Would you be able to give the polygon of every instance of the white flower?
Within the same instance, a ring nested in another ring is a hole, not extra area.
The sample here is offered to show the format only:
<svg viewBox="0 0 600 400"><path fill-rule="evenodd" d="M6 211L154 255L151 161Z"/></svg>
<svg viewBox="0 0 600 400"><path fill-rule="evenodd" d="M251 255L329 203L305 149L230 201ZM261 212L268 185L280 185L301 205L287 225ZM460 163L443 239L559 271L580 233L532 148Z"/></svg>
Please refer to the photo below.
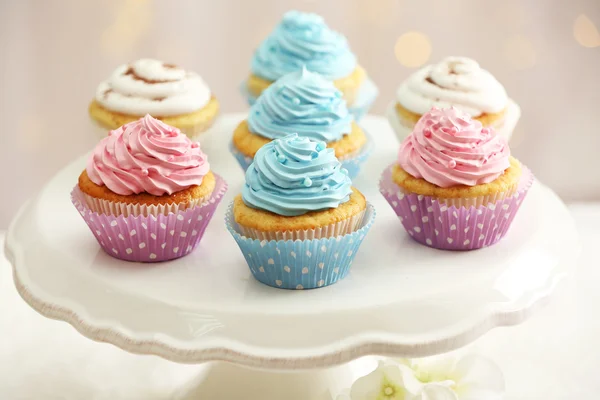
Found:
<svg viewBox="0 0 600 400"><path fill-rule="evenodd" d="M368 375L358 379L352 386L350 390L338 396L336 400L501 400L504 393L504 379L501 370L489 359L475 355L468 355L458 360L454 357L445 356L441 357L434 357L418 360L400 360L396 363L386 362L380 362L376 370Z"/></svg>
<svg viewBox="0 0 600 400"><path fill-rule="evenodd" d="M502 372L496 364L487 358L476 355L468 355L459 359L449 356L435 357L419 360L414 360L410 363L416 377L423 385L421 400L502 400L505 391L504 378ZM449 397L447 389L454 395Z"/></svg>
<svg viewBox="0 0 600 400"><path fill-rule="evenodd" d="M404 365L393 364L380 362L376 370L366 376L359 378L352 386L349 395L342 395L343 397L338 397L338 400L414 400L418 399L417 394L421 390L421 385L415 378L412 370Z"/></svg>
<svg viewBox="0 0 600 400"><path fill-rule="evenodd" d="M336 398L336 400L352 400L350 396L350 390L348 389L344 389Z"/></svg>

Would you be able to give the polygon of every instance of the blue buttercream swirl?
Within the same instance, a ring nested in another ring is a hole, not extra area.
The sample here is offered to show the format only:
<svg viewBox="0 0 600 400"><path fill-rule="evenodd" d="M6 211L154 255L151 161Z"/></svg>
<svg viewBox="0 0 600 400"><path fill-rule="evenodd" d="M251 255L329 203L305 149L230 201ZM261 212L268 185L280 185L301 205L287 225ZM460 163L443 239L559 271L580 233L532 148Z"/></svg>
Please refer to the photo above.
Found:
<svg viewBox="0 0 600 400"><path fill-rule="evenodd" d="M296 133L300 136L329 143L341 139L343 135L351 132L353 118L348 109L340 91L329 81L317 74L303 68L281 78L271 85L264 91L251 108L248 119L249 131L270 139L282 138L292 133Z"/></svg>
<svg viewBox="0 0 600 400"><path fill-rule="evenodd" d="M263 41L255 52L252 61L251 69L254 74L267 80L274 81L287 74L305 66L311 71L319 73L328 79L333 80L345 77L351 74L356 67L357 63L356 57L352 52L345 37L339 33L332 30L326 25L322 17L315 14L295 11L289 11L284 16L282 20L268 37Z"/></svg>
<svg viewBox="0 0 600 400"><path fill-rule="evenodd" d="M283 216L297 216L313 211L335 208L349 199L352 192L350 179L345 170L335 156L333 149L327 148L325 143L320 141L313 141L305 137L299 137L296 133L281 139L277 139L261 147L256 154L253 162L246 172L246 183L242 190L242 197L245 204L250 207L264 210Z"/></svg>

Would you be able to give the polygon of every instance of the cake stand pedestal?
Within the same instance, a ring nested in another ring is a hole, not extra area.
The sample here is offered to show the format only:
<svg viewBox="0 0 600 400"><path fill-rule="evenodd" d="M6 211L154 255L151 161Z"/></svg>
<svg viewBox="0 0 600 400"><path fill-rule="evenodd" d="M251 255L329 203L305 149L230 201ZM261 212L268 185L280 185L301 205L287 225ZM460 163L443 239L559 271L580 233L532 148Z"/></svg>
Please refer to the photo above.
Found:
<svg viewBox="0 0 600 400"><path fill-rule="evenodd" d="M223 218L226 205L242 187L243 173L226 149L232 130L243 115L225 115L202 141L213 168L229 182L230 190L208 228L198 249L183 259L153 265L128 263L105 255L69 200L69 194L86 162L84 156L57 173L36 198L24 205L10 226L6 240L6 254L13 267L15 287L27 303L43 315L68 322L89 339L112 344L132 353L156 355L180 363L227 362L210 364L200 383L179 393L180 398L233 399L260 392L262 399L326 399L330 391L347 386L359 375L368 372L350 362L365 355L418 357L442 353L464 346L494 327L520 323L546 301L562 279L569 275L580 249L576 232L567 208L552 191L537 181L533 185L506 238L493 247L469 252L445 252L424 247L411 240L376 187L380 172L394 160L398 144L385 119L367 116L362 123L376 140L376 149L354 183L377 208L378 216L346 279L332 286L310 291L286 291L264 286L253 279L235 243L224 227Z"/></svg>

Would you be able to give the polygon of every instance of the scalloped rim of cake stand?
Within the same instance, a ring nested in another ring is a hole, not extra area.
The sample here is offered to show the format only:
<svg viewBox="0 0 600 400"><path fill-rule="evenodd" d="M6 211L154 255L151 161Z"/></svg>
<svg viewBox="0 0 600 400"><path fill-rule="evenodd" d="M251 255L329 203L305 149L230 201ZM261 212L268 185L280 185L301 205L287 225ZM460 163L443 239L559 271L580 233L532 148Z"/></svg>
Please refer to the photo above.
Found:
<svg viewBox="0 0 600 400"><path fill-rule="evenodd" d="M239 352L226 348L213 348L201 350L188 350L170 346L161 340L137 339L124 327L120 326L103 327L101 323L87 322L84 317L67 308L55 304L47 303L35 296L19 279L17 270L13 266L13 273L15 288L28 305L45 317L69 323L82 335L94 341L111 344L128 352L141 355L155 355L177 363L194 364L215 361L231 362L254 368L269 369L283 369L298 370L342 365L364 356L374 355L418 358L444 353L461 348L471 343L493 328L520 324L532 315L538 309L547 303L559 282L566 277L566 274L557 275L550 286L526 307L516 311L494 311L483 317L477 322L473 322L471 328L457 331L453 334L420 344L416 343L386 342L372 338L355 338L355 343L337 351L328 352L319 356L297 357L292 359L260 357L249 353ZM7 257L14 266L14 259L7 250Z"/></svg>

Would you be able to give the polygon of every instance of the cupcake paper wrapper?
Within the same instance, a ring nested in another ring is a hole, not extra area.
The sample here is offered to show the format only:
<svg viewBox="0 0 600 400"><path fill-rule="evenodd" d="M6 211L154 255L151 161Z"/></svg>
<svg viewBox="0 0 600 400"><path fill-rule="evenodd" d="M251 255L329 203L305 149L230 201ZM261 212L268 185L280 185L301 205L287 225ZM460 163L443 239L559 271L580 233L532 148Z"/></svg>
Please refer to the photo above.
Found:
<svg viewBox="0 0 600 400"><path fill-rule="evenodd" d="M510 142L512 134L521 114L520 108L513 100L509 100L508 109L506 114L503 120L499 122L500 126L494 128L496 131ZM395 106L396 102L392 102L387 108L386 115L388 120L400 142L402 142L412 131L413 126L410 126L403 124L396 111Z"/></svg>
<svg viewBox="0 0 600 400"><path fill-rule="evenodd" d="M114 257L125 261L142 262L159 262L183 257L193 251L200 241L208 225L227 189L227 183L219 176L215 175L217 181L215 189L209 200L203 204L180 211L172 212L166 215L160 214L146 216L142 215L134 216L132 211L126 216L122 215L118 216L102 214L92 211L86 203L84 195L76 185L71 194L71 200L105 252Z"/></svg>
<svg viewBox="0 0 600 400"><path fill-rule="evenodd" d="M246 227L238 224L237 227L241 235L254 239L265 240L284 240L308 240L342 236L356 231L362 222L366 211L363 211L350 218L344 220L337 223L317 228L316 229L280 232L270 232L262 231Z"/></svg>
<svg viewBox="0 0 600 400"><path fill-rule="evenodd" d="M533 175L530 170L523 166L523 173L516 192L511 196L498 201L477 207L463 207L449 206L429 196L403 193L392 179L391 166L384 171L380 184L380 191L392 207L410 236L418 242L433 248L448 250L472 250L493 245L505 236L534 179Z"/></svg>
<svg viewBox="0 0 600 400"><path fill-rule="evenodd" d="M364 115L366 115L378 95L379 92L377 87L371 79L367 79L360 87L353 105L348 107L349 111L353 114L355 120L360 121ZM246 98L249 105L252 106L256 100L258 98L248 91L247 86L247 82L244 80L240 86L240 93Z"/></svg>
<svg viewBox="0 0 600 400"><path fill-rule="evenodd" d="M143 216L147 217L151 215L156 216L160 214L165 215L172 213L176 213L191 208L203 205L205 202L210 201L212 194L206 198L195 200L191 202L159 205L150 205L132 204L117 202L95 198L84 193L80 192L85 203L90 210L99 214L103 214L115 216L122 215L126 217L131 216Z"/></svg>
<svg viewBox="0 0 600 400"><path fill-rule="evenodd" d="M352 180L359 174L362 165L368 158L372 152L374 147L374 142L369 133L365 131L365 135L367 136L367 141L363 147L359 152L346 158L340 159L342 166L348 170L348 174ZM253 158L246 156L238 150L231 141L228 148L245 172L253 162Z"/></svg>
<svg viewBox="0 0 600 400"><path fill-rule="evenodd" d="M228 207L225 220L227 228L234 238L241 250L254 277L260 282L272 287L286 289L312 289L330 285L345 277L364 238L373 224L375 217L375 209L369 202L360 229L350 234L329 238L306 240L273 240L269 241L248 238L240 234L239 228L233 218L233 204Z"/></svg>

